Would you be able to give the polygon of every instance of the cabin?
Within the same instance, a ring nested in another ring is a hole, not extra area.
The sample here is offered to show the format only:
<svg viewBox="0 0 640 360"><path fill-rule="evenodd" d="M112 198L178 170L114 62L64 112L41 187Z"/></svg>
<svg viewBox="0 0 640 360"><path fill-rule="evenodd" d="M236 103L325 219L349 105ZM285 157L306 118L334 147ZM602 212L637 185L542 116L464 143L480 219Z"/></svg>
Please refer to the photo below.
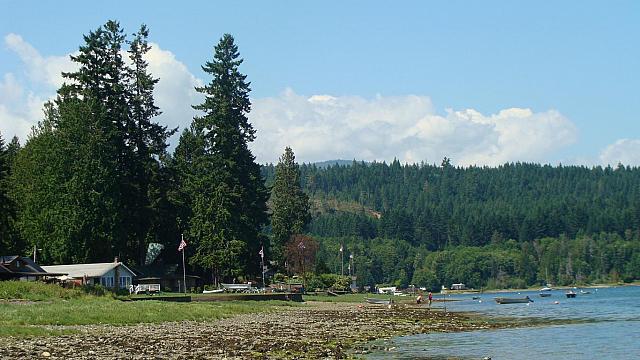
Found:
<svg viewBox="0 0 640 360"><path fill-rule="evenodd" d="M81 285L101 285L108 288L113 288L117 289L121 288L126 289L132 284L136 274L124 264L120 262L116 258L114 262L108 263L73 264L65 265L41 266L44 270L50 273L64 273L68 276L64 279L70 279L71 281Z"/></svg>
<svg viewBox="0 0 640 360"><path fill-rule="evenodd" d="M464 283L458 283L456 284L452 284L451 286L451 290L465 290L467 289Z"/></svg>
<svg viewBox="0 0 640 360"><path fill-rule="evenodd" d="M0 280L12 280L31 281L42 280L51 276L61 276L67 273L55 273L48 272L29 258L15 255L10 256L0 256Z"/></svg>

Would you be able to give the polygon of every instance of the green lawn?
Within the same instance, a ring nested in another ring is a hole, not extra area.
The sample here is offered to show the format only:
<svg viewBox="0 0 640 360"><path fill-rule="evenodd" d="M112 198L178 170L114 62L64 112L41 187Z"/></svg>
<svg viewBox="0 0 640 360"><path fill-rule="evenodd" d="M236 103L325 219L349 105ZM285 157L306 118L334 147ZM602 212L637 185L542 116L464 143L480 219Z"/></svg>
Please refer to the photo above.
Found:
<svg viewBox="0 0 640 360"><path fill-rule="evenodd" d="M0 336L16 335L14 336L58 334L62 331L37 326L46 325L68 325L111 324L120 325L142 323L154 323L186 320L201 321L218 319L239 314L272 311L288 306L300 306L291 302L271 301L245 301L180 303L149 300L145 301L120 301L109 294L101 296L88 294L80 289L63 289L58 286L36 283L0 282Z"/></svg>

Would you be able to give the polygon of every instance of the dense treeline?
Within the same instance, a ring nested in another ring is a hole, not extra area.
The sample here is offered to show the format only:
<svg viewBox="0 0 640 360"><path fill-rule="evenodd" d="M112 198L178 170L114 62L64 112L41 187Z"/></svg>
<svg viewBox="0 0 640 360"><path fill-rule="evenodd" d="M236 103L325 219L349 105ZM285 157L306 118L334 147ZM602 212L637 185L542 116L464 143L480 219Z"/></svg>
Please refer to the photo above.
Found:
<svg viewBox="0 0 640 360"><path fill-rule="evenodd" d="M321 168L314 165L300 166L302 181L314 204L310 233L322 239L320 259L324 259L330 271L340 272L337 266L339 242L347 242L358 260L356 270L361 284L396 283L403 286L413 283L431 286L461 281L476 286L521 286L550 281L566 284L583 281L629 280L638 278L639 241L637 232L640 227L640 168L613 167L554 166L533 164L507 164L497 167L453 167L446 158L441 165L354 162L349 165L337 165ZM273 167L269 165L262 169L268 183L272 177Z"/></svg>
<svg viewBox="0 0 640 360"><path fill-rule="evenodd" d="M341 261L338 250L341 244L354 256L352 265L360 286L366 285L373 286L382 284L406 287L411 284L436 290L443 285L449 286L453 283L462 282L474 288L516 288L549 283L564 285L604 282L630 281L640 278L640 234L628 232L625 238L616 234L579 235L575 240L564 237L538 239L531 242L519 242L511 240L479 247L471 246L457 246L438 251L431 251L422 246L414 246L405 240L380 238L366 239L355 237L320 238L320 249L317 257L316 272L341 273ZM345 260L345 273L347 264Z"/></svg>
<svg viewBox="0 0 640 360"><path fill-rule="evenodd" d="M607 232L623 235L626 230L640 229L640 169L620 166L616 168L607 167L557 166L530 164L507 164L497 167L452 167L446 158L442 166L420 164L402 165L397 161L390 163L354 163L349 166L333 166L323 169L304 164L300 169L304 188L316 202L316 213L310 227L311 232L320 236L348 236L397 238L434 250L456 245L479 246L491 243L492 239L513 239L521 241L531 241L538 238L565 236L572 239L580 232L588 234ZM262 170L268 182L272 178L273 166L267 166ZM338 199L338 207L330 207L332 199Z"/></svg>
<svg viewBox="0 0 640 360"><path fill-rule="evenodd" d="M58 264L113 261L116 256L129 264L144 265L149 247L166 249L160 259L170 264L179 257L176 249L183 233L188 246L184 249L192 269L216 281L259 272L257 253L266 236L260 232L268 220L266 202L269 195L256 162L247 145L256 137L246 115L250 110L249 83L238 69L242 61L232 35L223 35L203 69L212 79L208 84L196 90L205 96L204 103L192 106L201 112L183 132L174 155L167 152L167 139L178 130L160 125L155 118L162 112L155 104L154 89L158 80L149 73L146 55L150 48L146 25L128 37L117 21L109 21L85 36L77 54L70 56L78 70L63 74L65 82L57 92L57 98L44 106L44 118L35 127L22 148L15 138L8 146L0 140L0 254L26 254L38 250L38 260L44 264Z"/></svg>

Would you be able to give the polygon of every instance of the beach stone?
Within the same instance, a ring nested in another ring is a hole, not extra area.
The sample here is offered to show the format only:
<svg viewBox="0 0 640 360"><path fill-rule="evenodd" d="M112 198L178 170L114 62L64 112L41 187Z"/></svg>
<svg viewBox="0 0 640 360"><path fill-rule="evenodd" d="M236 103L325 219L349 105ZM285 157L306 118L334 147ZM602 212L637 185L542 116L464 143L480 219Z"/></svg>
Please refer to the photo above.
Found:
<svg viewBox="0 0 640 360"><path fill-rule="evenodd" d="M49 352L45 351L41 353L41 356L44 357L50 357L51 355Z"/></svg>

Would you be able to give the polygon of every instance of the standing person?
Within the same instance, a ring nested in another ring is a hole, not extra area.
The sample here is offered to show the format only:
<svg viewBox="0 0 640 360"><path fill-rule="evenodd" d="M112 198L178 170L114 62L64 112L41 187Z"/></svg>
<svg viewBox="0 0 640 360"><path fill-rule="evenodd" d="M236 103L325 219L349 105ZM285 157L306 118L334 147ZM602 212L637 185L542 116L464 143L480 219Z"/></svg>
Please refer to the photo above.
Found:
<svg viewBox="0 0 640 360"><path fill-rule="evenodd" d="M429 292L428 297L428 305L430 309L432 302L433 299L432 292Z"/></svg>

